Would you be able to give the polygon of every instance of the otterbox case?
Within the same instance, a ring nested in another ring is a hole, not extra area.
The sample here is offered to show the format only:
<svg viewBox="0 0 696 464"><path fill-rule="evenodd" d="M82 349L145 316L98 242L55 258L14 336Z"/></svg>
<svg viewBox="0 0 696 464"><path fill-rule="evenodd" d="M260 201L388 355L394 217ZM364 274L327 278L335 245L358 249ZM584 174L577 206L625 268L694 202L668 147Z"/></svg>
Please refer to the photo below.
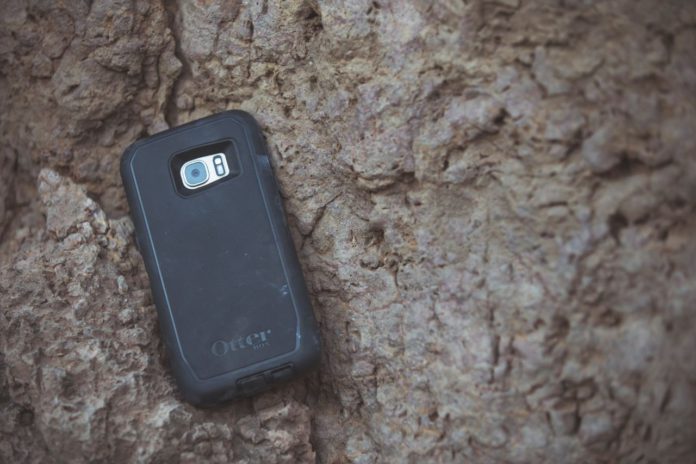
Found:
<svg viewBox="0 0 696 464"><path fill-rule="evenodd" d="M121 173L135 227L136 239L147 270L163 336L175 377L185 399L196 405L211 405L264 390L276 383L291 378L315 365L319 356L319 336L302 273L287 226L278 190L260 129L253 117L243 111L228 111L175 128L136 142L125 151L121 163ZM190 159L223 152L231 174L213 184L196 190L187 190L182 184L178 170Z"/></svg>

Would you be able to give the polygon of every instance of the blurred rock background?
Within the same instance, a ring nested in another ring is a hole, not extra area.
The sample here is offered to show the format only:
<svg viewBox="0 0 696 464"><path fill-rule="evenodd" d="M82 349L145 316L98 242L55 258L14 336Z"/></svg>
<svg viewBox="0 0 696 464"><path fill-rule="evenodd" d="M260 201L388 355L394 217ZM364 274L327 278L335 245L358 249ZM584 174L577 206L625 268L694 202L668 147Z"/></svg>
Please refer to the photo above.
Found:
<svg viewBox="0 0 696 464"><path fill-rule="evenodd" d="M3 0L0 11L0 462L274 462L368 463L395 462L552 463L611 462L696 463L696 3L688 0L334 0L170 1L124 0ZM198 410L182 402L167 368L144 267L134 245L118 170L121 151L136 139L231 107L248 110L262 123L323 334L324 355L319 372L263 395L213 410Z"/></svg>

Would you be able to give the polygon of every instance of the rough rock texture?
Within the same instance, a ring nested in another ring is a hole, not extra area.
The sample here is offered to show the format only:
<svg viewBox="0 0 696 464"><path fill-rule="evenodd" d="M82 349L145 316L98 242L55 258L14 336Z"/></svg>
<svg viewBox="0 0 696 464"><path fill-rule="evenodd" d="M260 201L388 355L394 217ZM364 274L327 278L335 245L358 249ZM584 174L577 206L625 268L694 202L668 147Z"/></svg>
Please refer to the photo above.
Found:
<svg viewBox="0 0 696 464"><path fill-rule="evenodd" d="M453 1L359 0L149 1L145 0L7 1L0 11L0 462L357 462L695 462L696 458L696 45L696 4L687 0L489 0ZM181 402L166 365L143 265L135 248L117 167L121 151L136 138L231 107L253 112L264 127L324 339L321 371L266 394L213 410L198 410Z"/></svg>

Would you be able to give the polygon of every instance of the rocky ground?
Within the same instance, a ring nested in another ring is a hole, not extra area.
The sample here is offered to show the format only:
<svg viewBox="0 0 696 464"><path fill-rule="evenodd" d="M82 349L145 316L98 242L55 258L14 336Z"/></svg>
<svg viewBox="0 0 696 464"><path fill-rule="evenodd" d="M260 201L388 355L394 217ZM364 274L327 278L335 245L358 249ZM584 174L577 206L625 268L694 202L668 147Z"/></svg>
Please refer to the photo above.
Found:
<svg viewBox="0 0 696 464"><path fill-rule="evenodd" d="M142 0L40 1L5 0L0 11L0 462L273 462L372 463L391 462L558 463L604 462L683 463L696 461L696 35L696 4L688 0L375 0L146 1ZM263 125L323 336L324 350L320 371L269 393L213 410L198 410L182 402L168 370L143 264L134 244L118 170L120 154L135 139L231 107L251 111Z"/></svg>

